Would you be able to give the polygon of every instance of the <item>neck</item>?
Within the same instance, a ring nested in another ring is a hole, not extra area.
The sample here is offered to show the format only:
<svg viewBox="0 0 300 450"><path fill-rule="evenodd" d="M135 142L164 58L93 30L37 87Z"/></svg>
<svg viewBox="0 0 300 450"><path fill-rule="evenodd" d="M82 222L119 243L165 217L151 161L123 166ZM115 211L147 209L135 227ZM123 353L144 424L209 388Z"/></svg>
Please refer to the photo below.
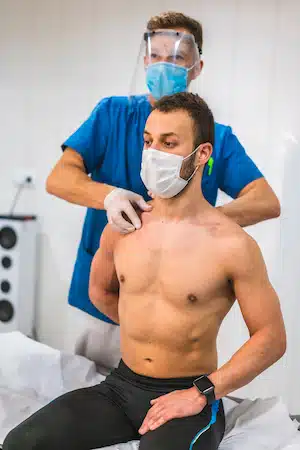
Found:
<svg viewBox="0 0 300 450"><path fill-rule="evenodd" d="M167 199L155 197L152 203L153 207L153 211L152 214L157 216L175 220L180 220L189 217L193 217L206 210L209 205L202 193L201 186L201 178L195 176L191 182L186 187L183 191L173 198Z"/></svg>

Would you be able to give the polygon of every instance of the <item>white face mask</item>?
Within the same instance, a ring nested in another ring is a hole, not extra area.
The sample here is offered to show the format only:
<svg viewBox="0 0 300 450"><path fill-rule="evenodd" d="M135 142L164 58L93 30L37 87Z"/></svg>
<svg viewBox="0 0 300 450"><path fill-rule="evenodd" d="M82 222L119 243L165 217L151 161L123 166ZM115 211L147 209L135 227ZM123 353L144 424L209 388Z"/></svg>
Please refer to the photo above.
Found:
<svg viewBox="0 0 300 450"><path fill-rule="evenodd" d="M187 181L180 177L180 172L183 161L193 155L197 151L200 146L198 146L191 154L184 158L183 156L168 153L151 148L143 150L141 172L141 178L148 191L150 191L156 196L163 198L171 198L175 196L185 188L198 169L197 167Z"/></svg>

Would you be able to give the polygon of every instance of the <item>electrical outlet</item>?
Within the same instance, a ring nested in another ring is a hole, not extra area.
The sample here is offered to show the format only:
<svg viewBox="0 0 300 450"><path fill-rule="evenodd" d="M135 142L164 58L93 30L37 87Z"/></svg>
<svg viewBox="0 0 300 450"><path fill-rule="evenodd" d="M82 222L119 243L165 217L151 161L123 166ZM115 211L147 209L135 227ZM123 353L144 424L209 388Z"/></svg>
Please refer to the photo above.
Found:
<svg viewBox="0 0 300 450"><path fill-rule="evenodd" d="M14 170L13 177L13 183L18 186L23 185L25 186L23 187L33 187L35 183L35 175L33 170L31 169L19 168Z"/></svg>

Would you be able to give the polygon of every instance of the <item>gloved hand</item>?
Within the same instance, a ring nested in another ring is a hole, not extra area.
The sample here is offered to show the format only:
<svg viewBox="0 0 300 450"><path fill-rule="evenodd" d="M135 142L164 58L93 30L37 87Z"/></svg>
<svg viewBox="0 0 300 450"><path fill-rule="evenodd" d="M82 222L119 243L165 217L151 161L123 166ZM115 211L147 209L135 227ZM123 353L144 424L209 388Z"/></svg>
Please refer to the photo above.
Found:
<svg viewBox="0 0 300 450"><path fill-rule="evenodd" d="M153 207L147 204L141 195L135 193L121 188L116 188L106 196L104 202L104 207L107 212L108 221L114 230L124 234L126 234L141 228L141 222L137 214L132 205L137 205L142 211L150 211ZM132 223L127 222L122 215L122 212L126 214Z"/></svg>

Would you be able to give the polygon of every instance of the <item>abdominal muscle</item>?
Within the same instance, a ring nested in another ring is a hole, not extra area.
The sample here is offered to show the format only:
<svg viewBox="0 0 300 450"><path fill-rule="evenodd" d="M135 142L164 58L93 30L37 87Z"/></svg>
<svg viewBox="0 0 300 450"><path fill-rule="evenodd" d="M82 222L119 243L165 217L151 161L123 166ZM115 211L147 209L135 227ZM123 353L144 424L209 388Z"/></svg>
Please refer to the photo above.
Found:
<svg viewBox="0 0 300 450"><path fill-rule="evenodd" d="M136 373L157 378L168 378L196 376L213 372L217 367L217 358L216 341L219 327L223 317L214 314L206 308L179 308L162 299L152 295L139 297L121 295L119 301L119 311L122 359Z"/></svg>

